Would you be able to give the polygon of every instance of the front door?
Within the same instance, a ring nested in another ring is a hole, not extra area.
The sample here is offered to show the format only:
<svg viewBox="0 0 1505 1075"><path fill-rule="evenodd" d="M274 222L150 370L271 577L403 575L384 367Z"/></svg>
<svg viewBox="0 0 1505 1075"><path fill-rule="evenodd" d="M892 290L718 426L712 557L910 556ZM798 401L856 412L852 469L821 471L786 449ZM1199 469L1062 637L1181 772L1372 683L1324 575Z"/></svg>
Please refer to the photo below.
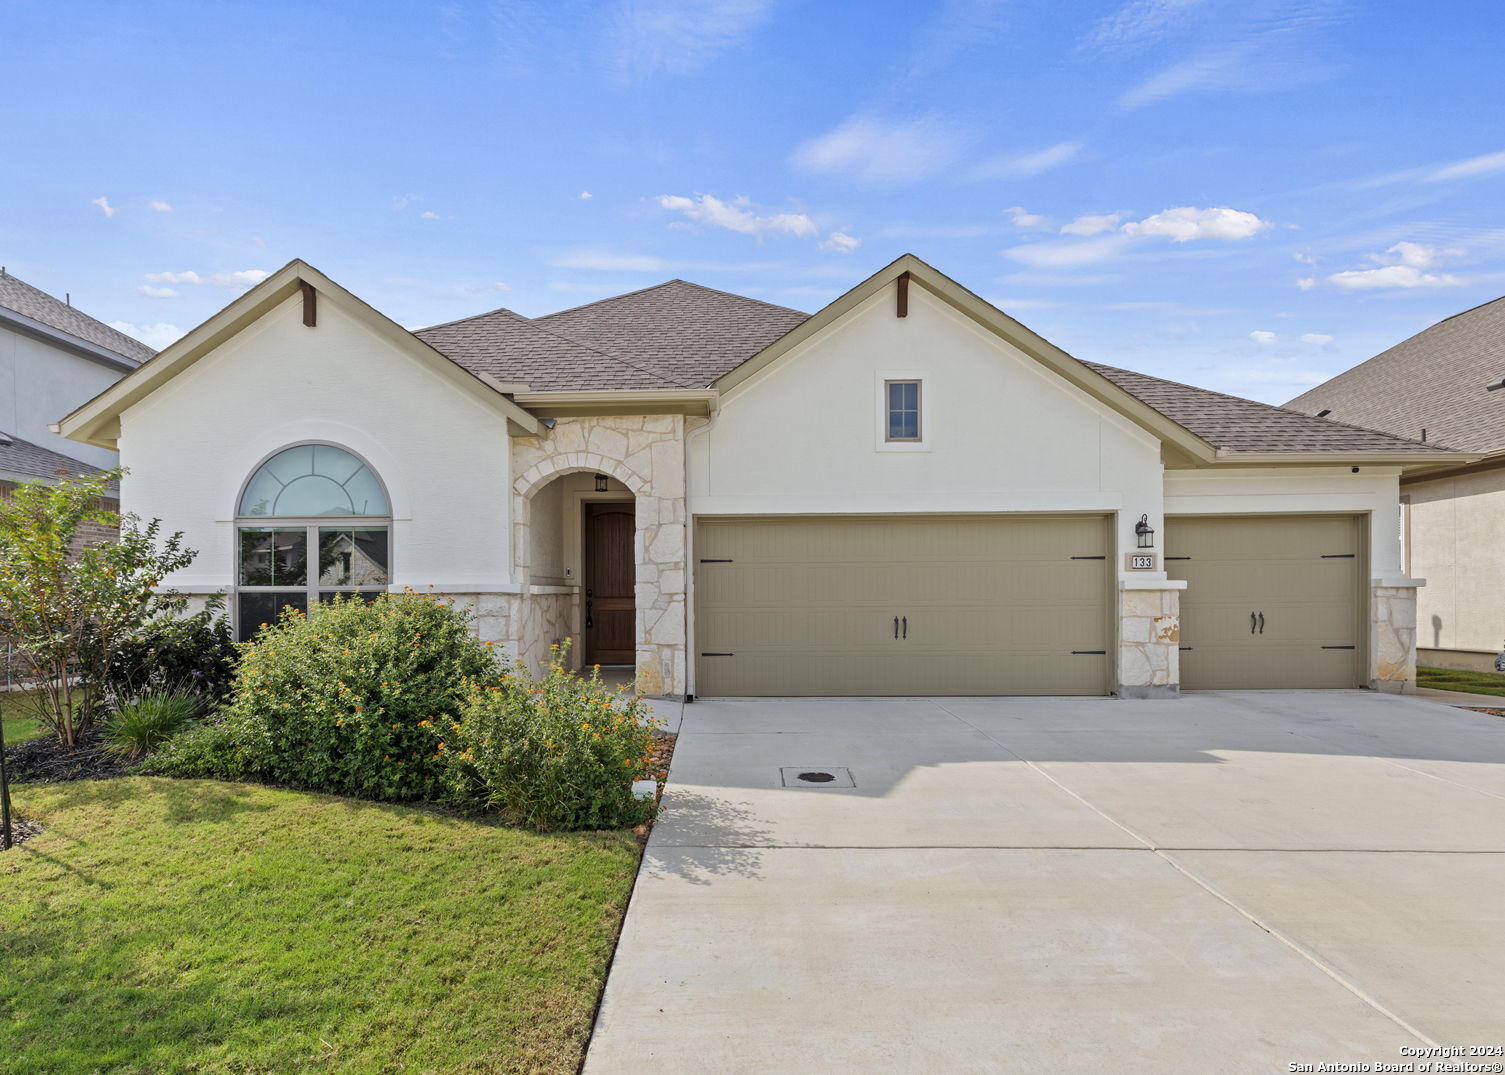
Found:
<svg viewBox="0 0 1505 1075"><path fill-rule="evenodd" d="M635 660L635 577L634 556L635 506L631 501L585 504L584 550L585 618L585 660L587 664L633 664Z"/></svg>

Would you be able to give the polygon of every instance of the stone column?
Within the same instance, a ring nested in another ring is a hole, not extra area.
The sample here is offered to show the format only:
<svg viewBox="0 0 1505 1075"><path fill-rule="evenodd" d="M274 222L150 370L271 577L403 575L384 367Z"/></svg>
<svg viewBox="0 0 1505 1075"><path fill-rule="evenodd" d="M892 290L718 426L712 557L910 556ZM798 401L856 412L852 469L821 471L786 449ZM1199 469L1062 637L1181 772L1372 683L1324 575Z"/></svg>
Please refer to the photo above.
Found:
<svg viewBox="0 0 1505 1075"><path fill-rule="evenodd" d="M1174 698L1179 696L1179 596L1184 584L1153 583L1164 588L1122 588L1120 593L1116 694L1122 699Z"/></svg>
<svg viewBox="0 0 1505 1075"><path fill-rule="evenodd" d="M1370 652L1369 687L1374 690L1392 693L1409 693L1415 689L1416 667L1416 592L1425 580L1396 580L1400 584L1374 585L1371 590L1369 626Z"/></svg>

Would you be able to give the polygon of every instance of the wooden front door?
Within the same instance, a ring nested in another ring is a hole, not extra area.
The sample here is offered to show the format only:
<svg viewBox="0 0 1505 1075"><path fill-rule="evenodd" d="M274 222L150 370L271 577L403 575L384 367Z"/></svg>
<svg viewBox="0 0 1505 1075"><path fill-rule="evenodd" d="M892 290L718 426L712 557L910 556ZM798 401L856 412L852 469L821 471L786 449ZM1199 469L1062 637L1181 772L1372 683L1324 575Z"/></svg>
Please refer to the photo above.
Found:
<svg viewBox="0 0 1505 1075"><path fill-rule="evenodd" d="M635 506L632 502L586 503L584 536L585 564L585 659L587 664L635 664L635 571L634 558Z"/></svg>

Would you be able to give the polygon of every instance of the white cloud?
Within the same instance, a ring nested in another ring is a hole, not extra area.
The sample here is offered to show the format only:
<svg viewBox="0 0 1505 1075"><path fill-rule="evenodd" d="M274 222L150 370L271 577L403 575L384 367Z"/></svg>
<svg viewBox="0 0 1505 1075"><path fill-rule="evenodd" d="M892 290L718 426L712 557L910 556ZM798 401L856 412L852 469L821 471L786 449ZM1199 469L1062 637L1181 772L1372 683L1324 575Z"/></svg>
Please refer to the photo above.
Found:
<svg viewBox="0 0 1505 1075"><path fill-rule="evenodd" d="M665 209L681 213L688 220L751 235L774 234L785 234L797 237L812 237L818 232L813 220L806 215L797 213L779 213L759 214L746 197L736 197L730 203L711 195L701 194L692 198L675 195L662 195L657 198L658 204Z"/></svg>
<svg viewBox="0 0 1505 1075"><path fill-rule="evenodd" d="M661 71L676 75L694 72L739 44L766 21L775 0L642 0L617 4L612 24L612 62L619 76L636 80Z"/></svg>
<svg viewBox="0 0 1505 1075"><path fill-rule="evenodd" d="M1270 224L1251 213L1225 208L1212 208L1178 207L1154 214L1141 221L1124 223L1120 229L1125 235L1166 237L1177 243L1201 239L1218 239L1233 241L1249 238L1269 228Z"/></svg>
<svg viewBox="0 0 1505 1075"><path fill-rule="evenodd" d="M1304 291L1312 290L1316 286L1317 282L1315 278L1309 277L1303 277L1296 281L1298 288Z"/></svg>
<svg viewBox="0 0 1505 1075"><path fill-rule="evenodd" d="M122 321L113 321L109 326L159 350L179 339L183 334L183 330L172 324L162 323L138 325Z"/></svg>
<svg viewBox="0 0 1505 1075"><path fill-rule="evenodd" d="M410 193L398 196L393 199L393 209L399 211L403 210L415 203L423 200L423 196L415 193Z"/></svg>
<svg viewBox="0 0 1505 1075"><path fill-rule="evenodd" d="M420 215L420 219L428 219L435 220L442 219L440 215L430 210L425 210Z"/></svg>
<svg viewBox="0 0 1505 1075"><path fill-rule="evenodd" d="M177 297L180 293L176 290L170 287L161 287L144 284L137 286L136 290L141 294L153 298L168 298Z"/></svg>
<svg viewBox="0 0 1505 1075"><path fill-rule="evenodd" d="M101 196L91 201L91 204L98 206L102 211L106 218L112 217L118 210L111 206L107 197Z"/></svg>
<svg viewBox="0 0 1505 1075"><path fill-rule="evenodd" d="M1263 345L1272 345L1278 342L1279 338L1277 334L1271 331L1265 330L1254 330L1249 333L1249 338Z"/></svg>
<svg viewBox="0 0 1505 1075"><path fill-rule="evenodd" d="M1297 262L1308 265L1315 265L1317 261L1316 256L1309 253L1297 252L1292 255Z"/></svg>
<svg viewBox="0 0 1505 1075"><path fill-rule="evenodd" d="M897 186L915 183L949 167L957 161L971 139L957 128L935 117L924 117L903 122L885 123L870 117L856 115L826 134L805 142L792 156L792 165L809 173L846 176L860 183L878 186Z"/></svg>
<svg viewBox="0 0 1505 1075"><path fill-rule="evenodd" d="M1050 227L1050 222L1047 217L1032 213L1021 206L1015 206L1002 210L1009 215L1011 222L1020 229L1036 230Z"/></svg>
<svg viewBox="0 0 1505 1075"><path fill-rule="evenodd" d="M661 258L649 255L617 254L605 251L591 250L562 251L550 256L547 263L554 267L606 271L632 271L651 272L672 271L669 263Z"/></svg>
<svg viewBox="0 0 1505 1075"><path fill-rule="evenodd" d="M1461 286L1467 282L1462 278L1451 274L1439 274L1425 273L1410 265L1392 265L1369 270L1352 270L1329 275L1328 281L1343 290L1368 290L1398 288L1440 287Z"/></svg>
<svg viewBox="0 0 1505 1075"><path fill-rule="evenodd" d="M1121 235L1115 234L1081 241L1057 241L1025 244L1005 249L1002 253L1011 259L1039 268L1064 268L1085 265L1112 259L1122 253L1129 241Z"/></svg>
<svg viewBox="0 0 1505 1075"><path fill-rule="evenodd" d="M150 208L158 212L171 212L173 208L170 204L164 201L154 200L149 203Z"/></svg>
<svg viewBox="0 0 1505 1075"><path fill-rule="evenodd" d="M582 191L578 197L582 200L588 200L593 197L592 193L588 191Z"/></svg>
<svg viewBox="0 0 1505 1075"><path fill-rule="evenodd" d="M1343 290L1407 289L1461 286L1467 283L1467 279L1448 273L1435 273L1424 271L1436 266L1439 261L1463 256L1466 252L1459 249L1440 249L1417 243L1403 241L1395 244L1379 255L1371 255L1370 260L1379 264L1379 268L1344 271L1327 276L1328 282Z"/></svg>
<svg viewBox="0 0 1505 1075"><path fill-rule="evenodd" d="M1354 185L1364 188L1403 182L1417 182L1434 183L1481 178L1505 172L1505 151L1498 151L1456 161L1410 168L1384 174L1357 181Z"/></svg>
<svg viewBox="0 0 1505 1075"><path fill-rule="evenodd" d="M1206 0L1133 0L1099 21L1084 43L1098 48L1114 51L1153 43L1184 23L1187 13L1202 4Z"/></svg>
<svg viewBox="0 0 1505 1075"><path fill-rule="evenodd" d="M827 239L818 244L819 248L823 250L845 253L850 253L861 245L861 240L841 232L837 231L831 233Z"/></svg>
<svg viewBox="0 0 1505 1075"><path fill-rule="evenodd" d="M244 288L252 286L260 282L270 275L267 271L254 269L228 272L217 272L203 276L195 271L146 273L143 278L150 283L161 284L182 284L201 285L205 284L228 288Z"/></svg>
<svg viewBox="0 0 1505 1075"><path fill-rule="evenodd" d="M1309 344L1318 345L1325 345L1334 342L1334 337L1328 334L1316 333L1305 333L1300 336L1301 341Z"/></svg>
<svg viewBox="0 0 1505 1075"><path fill-rule="evenodd" d="M198 284L204 281L196 272L191 271L179 272L161 272L144 274L144 279L151 282L169 284Z"/></svg>
<svg viewBox="0 0 1505 1075"><path fill-rule="evenodd" d="M977 180L1034 176L1057 167L1069 161L1079 153L1082 144L1074 141L1067 141L1032 153L996 156L983 161L968 169L967 178Z"/></svg>
<svg viewBox="0 0 1505 1075"><path fill-rule="evenodd" d="M1123 217L1121 213L1111 214L1086 214L1080 215L1059 229L1062 234L1081 236L1090 236L1115 229Z"/></svg>

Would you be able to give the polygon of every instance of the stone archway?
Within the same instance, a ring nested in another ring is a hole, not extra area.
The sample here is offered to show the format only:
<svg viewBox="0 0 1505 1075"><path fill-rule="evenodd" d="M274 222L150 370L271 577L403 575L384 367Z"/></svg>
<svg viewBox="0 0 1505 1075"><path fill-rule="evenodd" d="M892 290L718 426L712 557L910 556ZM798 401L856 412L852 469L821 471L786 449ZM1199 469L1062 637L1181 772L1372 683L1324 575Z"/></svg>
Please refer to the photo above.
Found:
<svg viewBox="0 0 1505 1075"><path fill-rule="evenodd" d="M549 482L570 472L604 473L625 485L635 495L635 645L638 688L642 694L684 696L687 682L686 631L686 522L683 417L675 415L559 418L554 429L535 436L513 438L512 531L513 578L523 586L518 613L512 617L514 641L523 658L553 640L536 638L542 618L534 607L530 567L532 497Z"/></svg>

